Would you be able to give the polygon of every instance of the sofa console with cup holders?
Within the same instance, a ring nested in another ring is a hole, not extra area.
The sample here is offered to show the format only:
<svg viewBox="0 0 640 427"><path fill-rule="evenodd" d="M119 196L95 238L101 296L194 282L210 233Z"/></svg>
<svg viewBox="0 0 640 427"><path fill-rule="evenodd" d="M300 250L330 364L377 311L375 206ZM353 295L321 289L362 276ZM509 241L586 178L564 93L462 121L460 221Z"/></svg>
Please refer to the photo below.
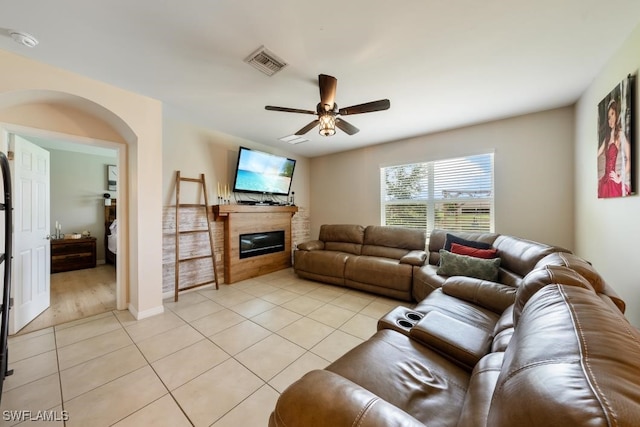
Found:
<svg viewBox="0 0 640 427"><path fill-rule="evenodd" d="M625 304L591 265L581 258L562 249L509 236L446 232L438 229L429 242L430 257L470 256L443 249L459 237L466 253L476 248L463 244L477 240L491 243L476 256L495 261L483 262L461 258L446 259L444 263L431 259L422 266L413 266L414 279L417 270L420 290L412 296L425 294L413 307L397 306L379 320L376 333L322 370L313 370L292 384L280 395L269 421L270 427L362 426L508 427L515 426L637 426L640 415L640 333L624 316ZM443 271L459 271L483 277L438 274Z"/></svg>

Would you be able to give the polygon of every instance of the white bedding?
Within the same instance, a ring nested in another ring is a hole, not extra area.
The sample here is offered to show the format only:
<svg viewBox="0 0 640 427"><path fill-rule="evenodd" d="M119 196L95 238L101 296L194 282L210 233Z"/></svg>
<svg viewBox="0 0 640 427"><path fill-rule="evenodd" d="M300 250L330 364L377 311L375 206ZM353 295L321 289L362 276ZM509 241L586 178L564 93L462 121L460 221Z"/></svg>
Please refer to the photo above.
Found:
<svg viewBox="0 0 640 427"><path fill-rule="evenodd" d="M109 227L110 233L107 237L107 246L109 250L113 253L117 253L117 219L115 219Z"/></svg>

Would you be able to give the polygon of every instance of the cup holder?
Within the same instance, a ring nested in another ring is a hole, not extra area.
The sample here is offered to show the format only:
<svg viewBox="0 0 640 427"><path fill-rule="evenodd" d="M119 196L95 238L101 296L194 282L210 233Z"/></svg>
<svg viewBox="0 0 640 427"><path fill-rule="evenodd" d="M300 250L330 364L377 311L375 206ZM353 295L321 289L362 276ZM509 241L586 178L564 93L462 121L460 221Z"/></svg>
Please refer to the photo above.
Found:
<svg viewBox="0 0 640 427"><path fill-rule="evenodd" d="M378 330L385 329L391 329L396 331L405 335L409 335L411 329L423 319L424 315L423 313L417 312L410 308L403 306L398 306L390 311L378 321L377 328Z"/></svg>
<svg viewBox="0 0 640 427"><path fill-rule="evenodd" d="M414 326L414 323L404 319L399 319L398 321L397 319L397 324L402 327L406 328L410 328Z"/></svg>
<svg viewBox="0 0 640 427"><path fill-rule="evenodd" d="M419 313L415 312L409 312L407 313L406 314L406 318L412 321L416 322L422 319L423 315Z"/></svg>

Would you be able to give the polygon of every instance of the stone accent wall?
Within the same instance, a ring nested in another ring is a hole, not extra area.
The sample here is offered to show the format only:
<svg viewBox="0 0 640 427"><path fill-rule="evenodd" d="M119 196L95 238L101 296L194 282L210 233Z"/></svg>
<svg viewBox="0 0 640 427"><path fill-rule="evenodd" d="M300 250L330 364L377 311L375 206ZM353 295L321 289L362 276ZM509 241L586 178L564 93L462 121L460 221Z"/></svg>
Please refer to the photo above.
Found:
<svg viewBox="0 0 640 427"><path fill-rule="evenodd" d="M162 285L163 293L175 291L175 206L164 206L163 211L163 281ZM180 264L180 287L182 287L213 280L213 268L209 258L185 262ZM206 232L193 234L182 235L180 249L182 258L191 256L206 255L210 253L209 242ZM210 207L208 211L214 240L214 248L217 260L216 267L220 284L224 283L224 223L220 221L214 221L212 212ZM299 211L292 217L292 251L296 244L310 240L310 229L309 210L303 207L299 207ZM182 231L194 229L207 229L202 208L195 208L189 207L180 209L181 222L180 227Z"/></svg>
<svg viewBox="0 0 640 427"><path fill-rule="evenodd" d="M163 212L163 292L173 292L175 288L175 206L165 206ZM180 266L180 288L213 280L213 266L209 257L204 259L182 262ZM182 258L210 254L210 245L207 233L181 234L180 250ZM223 223L214 221L210 207L208 219L211 224L214 241L214 248L217 260L216 265L219 283L223 283L224 277L223 251L224 241L224 234ZM203 209L188 207L180 209L180 231L195 230L207 230Z"/></svg>
<svg viewBox="0 0 640 427"><path fill-rule="evenodd" d="M307 208L303 207L298 207L298 212L293 216L292 221L292 244L294 249L297 244L310 240L311 240L310 231L310 223L309 212Z"/></svg>

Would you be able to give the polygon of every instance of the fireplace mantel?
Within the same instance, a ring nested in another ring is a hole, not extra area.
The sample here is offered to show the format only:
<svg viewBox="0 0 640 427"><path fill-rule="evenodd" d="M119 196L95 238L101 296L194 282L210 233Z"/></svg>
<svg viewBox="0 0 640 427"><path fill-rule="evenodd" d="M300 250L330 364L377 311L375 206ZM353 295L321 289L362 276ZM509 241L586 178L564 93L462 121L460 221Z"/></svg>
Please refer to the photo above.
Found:
<svg viewBox="0 0 640 427"><path fill-rule="evenodd" d="M291 266L291 218L299 209L295 206L242 205L230 204L228 205L214 205L213 210L215 221L224 221L224 281L228 284L287 268ZM280 252L266 254L248 258L240 259L240 250L239 235L244 234L278 231L284 229L285 239L285 250Z"/></svg>
<svg viewBox="0 0 640 427"><path fill-rule="evenodd" d="M213 205L213 211L216 218L221 217L226 217L234 213L289 213L291 216L298 212L298 206L281 206L257 205L227 204L229 205Z"/></svg>

